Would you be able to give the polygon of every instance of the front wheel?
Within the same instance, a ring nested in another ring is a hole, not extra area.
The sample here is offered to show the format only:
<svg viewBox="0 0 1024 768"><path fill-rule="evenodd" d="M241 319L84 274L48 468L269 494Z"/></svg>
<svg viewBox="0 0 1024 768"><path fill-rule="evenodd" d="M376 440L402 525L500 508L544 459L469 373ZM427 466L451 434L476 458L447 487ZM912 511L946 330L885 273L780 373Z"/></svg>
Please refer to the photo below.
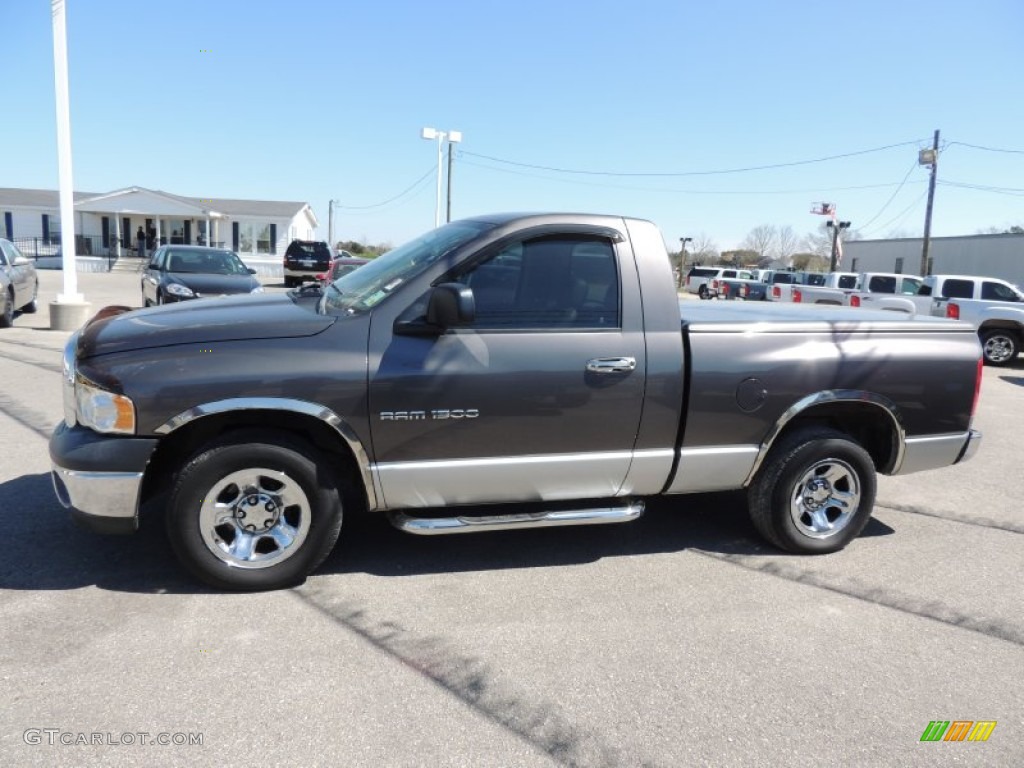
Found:
<svg viewBox="0 0 1024 768"><path fill-rule="evenodd" d="M26 314L32 314L38 312L38 280L34 287L32 298L28 303L21 307L21 311Z"/></svg>
<svg viewBox="0 0 1024 768"><path fill-rule="evenodd" d="M0 301L3 301L0 305L0 328L7 328L13 326L14 314L14 297L12 292L3 292L0 288Z"/></svg>
<svg viewBox="0 0 1024 768"><path fill-rule="evenodd" d="M336 543L342 522L341 495L333 480L333 474L316 451L284 433L246 432L216 441L192 457L179 474L172 492L166 522L170 541L182 565L197 578L217 588L244 591L276 589L299 583L323 561Z"/></svg>
<svg viewBox="0 0 1024 768"><path fill-rule="evenodd" d="M1015 360L1019 351L1019 339L1012 331L1000 328L985 332L982 338L983 354L985 363L994 366L1005 366Z"/></svg>
<svg viewBox="0 0 1024 768"><path fill-rule="evenodd" d="M866 451L842 432L822 427L809 427L798 430L773 447L748 490L748 504L753 525L767 540L784 550L802 554L818 554L838 551L859 535L871 516L876 492L876 476L872 459Z"/></svg>

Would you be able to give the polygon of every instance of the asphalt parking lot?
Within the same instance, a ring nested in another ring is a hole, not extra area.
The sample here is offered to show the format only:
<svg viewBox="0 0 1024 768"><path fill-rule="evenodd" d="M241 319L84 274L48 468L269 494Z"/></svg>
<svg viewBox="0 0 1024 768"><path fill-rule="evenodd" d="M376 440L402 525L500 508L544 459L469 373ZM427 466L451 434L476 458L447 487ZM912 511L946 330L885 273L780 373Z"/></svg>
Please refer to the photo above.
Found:
<svg viewBox="0 0 1024 768"><path fill-rule="evenodd" d="M60 350L69 334L51 331L45 305L60 290L61 272L42 272L41 311L0 332L0 638L0 764L15 766L92 765L599 766L911 766L922 765L1008 766L1024 764L1024 524L1020 437L1024 432L1024 358L1005 369L986 368L976 425L986 434L978 455L969 464L900 478L881 478L875 517L859 540L841 553L813 558L784 555L761 543L747 519L742 495L719 494L652 502L644 518L627 525L431 538L409 537L373 515L347 519L337 550L302 587L263 595L218 594L197 585L179 572L159 525L125 538L102 537L75 527L54 497L49 478L47 436L61 418ZM81 274L80 287L96 310L107 304L139 304L138 277L130 274ZM996 721L987 742L920 742L927 725L932 721Z"/></svg>

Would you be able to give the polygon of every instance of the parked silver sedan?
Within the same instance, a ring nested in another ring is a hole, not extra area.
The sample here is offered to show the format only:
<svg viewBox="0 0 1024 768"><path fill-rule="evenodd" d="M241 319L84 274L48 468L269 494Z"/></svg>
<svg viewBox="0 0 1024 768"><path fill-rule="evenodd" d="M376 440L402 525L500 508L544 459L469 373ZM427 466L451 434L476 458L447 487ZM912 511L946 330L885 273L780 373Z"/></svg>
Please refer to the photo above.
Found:
<svg viewBox="0 0 1024 768"><path fill-rule="evenodd" d="M0 237L0 295L0 328L10 327L13 323L15 312L33 313L37 310L38 278L34 263L22 254L13 243Z"/></svg>

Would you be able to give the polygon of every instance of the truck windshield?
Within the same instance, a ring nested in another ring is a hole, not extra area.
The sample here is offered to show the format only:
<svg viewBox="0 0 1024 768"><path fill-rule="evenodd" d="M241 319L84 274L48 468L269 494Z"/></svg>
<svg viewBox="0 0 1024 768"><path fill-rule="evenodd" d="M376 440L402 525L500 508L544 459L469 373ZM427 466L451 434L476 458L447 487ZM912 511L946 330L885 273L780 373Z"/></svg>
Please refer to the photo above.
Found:
<svg viewBox="0 0 1024 768"><path fill-rule="evenodd" d="M339 312L352 314L370 310L401 285L420 274L430 266L454 250L495 226L491 223L478 221L458 221L436 229L377 258L371 262L329 283L321 300L319 310L322 314Z"/></svg>

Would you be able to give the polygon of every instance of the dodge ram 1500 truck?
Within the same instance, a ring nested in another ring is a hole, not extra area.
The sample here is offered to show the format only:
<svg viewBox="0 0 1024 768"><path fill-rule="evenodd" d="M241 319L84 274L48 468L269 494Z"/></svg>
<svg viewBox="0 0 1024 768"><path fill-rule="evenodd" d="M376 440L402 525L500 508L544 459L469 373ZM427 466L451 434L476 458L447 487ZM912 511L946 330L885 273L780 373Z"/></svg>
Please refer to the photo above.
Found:
<svg viewBox="0 0 1024 768"><path fill-rule="evenodd" d="M971 457L981 438L971 427L981 372L979 339L970 324L860 310L678 300L662 235L651 222L606 215L507 215L481 216L444 225L327 285L278 294L206 299L151 309L103 311L70 339L63 357L65 416L49 441L55 492L76 518L101 531L135 531L141 507L163 509L170 542L187 571L220 589L272 589L300 582L327 556L339 536L344 511L378 510L407 532L429 534L630 521L642 513L645 497L745 489L753 525L769 542L794 553L833 553L857 536L871 516L878 474L901 474L951 465Z"/></svg>

